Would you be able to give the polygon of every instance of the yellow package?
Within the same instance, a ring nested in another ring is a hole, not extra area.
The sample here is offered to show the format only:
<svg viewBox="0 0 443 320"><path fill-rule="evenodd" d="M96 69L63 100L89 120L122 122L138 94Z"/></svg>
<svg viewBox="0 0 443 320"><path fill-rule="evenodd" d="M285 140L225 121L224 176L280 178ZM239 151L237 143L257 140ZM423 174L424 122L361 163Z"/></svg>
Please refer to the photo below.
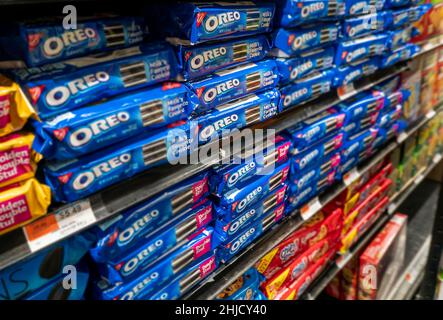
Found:
<svg viewBox="0 0 443 320"><path fill-rule="evenodd" d="M4 137L0 137L0 187L2 187L31 178L34 176L37 167L37 163L41 160L42 156L31 148L35 136L31 133L21 133L13 133Z"/></svg>
<svg viewBox="0 0 443 320"><path fill-rule="evenodd" d="M23 128L27 121L31 116L35 116L35 111L29 103L23 92L17 84L11 80L1 75L0 76L0 137L19 130Z"/></svg>
<svg viewBox="0 0 443 320"><path fill-rule="evenodd" d="M51 201L51 192L49 187L43 184L41 184L34 178L9 186L0 190L0 235L6 233L26 224L47 213L47 209Z"/></svg>

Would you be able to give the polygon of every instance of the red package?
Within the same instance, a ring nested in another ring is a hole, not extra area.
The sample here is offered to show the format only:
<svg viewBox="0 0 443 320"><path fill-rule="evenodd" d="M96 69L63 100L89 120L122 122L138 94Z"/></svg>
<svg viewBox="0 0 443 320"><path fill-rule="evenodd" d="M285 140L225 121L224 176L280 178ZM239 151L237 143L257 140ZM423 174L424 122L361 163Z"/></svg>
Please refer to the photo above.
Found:
<svg viewBox="0 0 443 320"><path fill-rule="evenodd" d="M359 261L358 256L355 256L344 266L342 270L341 285L340 300L357 300L358 296L358 283Z"/></svg>

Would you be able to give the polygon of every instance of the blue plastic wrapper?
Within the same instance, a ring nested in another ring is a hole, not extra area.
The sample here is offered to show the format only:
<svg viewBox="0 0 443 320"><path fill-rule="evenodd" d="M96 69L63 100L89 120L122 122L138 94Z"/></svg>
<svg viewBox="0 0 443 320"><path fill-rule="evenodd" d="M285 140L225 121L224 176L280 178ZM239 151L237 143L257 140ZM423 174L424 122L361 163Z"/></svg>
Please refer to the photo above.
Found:
<svg viewBox="0 0 443 320"><path fill-rule="evenodd" d="M257 299L257 295L260 291L259 287L263 277L255 268L250 268L241 276L217 296L217 300L229 300L233 301L238 300L253 300Z"/></svg>
<svg viewBox="0 0 443 320"><path fill-rule="evenodd" d="M85 233L84 234L75 236L57 244L51 246L28 259L22 261L0 271L0 280L2 284L0 287L0 300L14 300L22 298L58 278L63 271L64 266L77 264L93 244L95 239L91 233Z"/></svg>
<svg viewBox="0 0 443 320"><path fill-rule="evenodd" d="M407 44L411 41L412 33L412 26L408 26L406 27L398 30L388 31L387 32L389 38L388 43L388 49L390 50L394 50Z"/></svg>
<svg viewBox="0 0 443 320"><path fill-rule="evenodd" d="M410 91L406 89L399 89L401 90L394 91L386 95L385 103L384 105L383 112L385 112L393 110L398 105L403 105L403 102L408 100L406 99L408 99L410 95Z"/></svg>
<svg viewBox="0 0 443 320"><path fill-rule="evenodd" d="M320 20L335 20L345 15L345 0L339 0L331 1L323 0L277 0L276 21L278 21L278 25L284 27L288 27L288 28Z"/></svg>
<svg viewBox="0 0 443 320"><path fill-rule="evenodd" d="M288 130L292 140L294 149L293 154L301 152L302 150L326 137L329 137L336 134L344 124L345 116L343 113L337 112L333 109L330 109L315 116L300 122L296 125Z"/></svg>
<svg viewBox="0 0 443 320"><path fill-rule="evenodd" d="M385 100L386 95L382 92L377 90L373 90L373 91L361 93L354 97L337 105L336 108L345 115L344 126L347 126L348 124L356 122L373 114L378 112L384 108Z"/></svg>
<svg viewBox="0 0 443 320"><path fill-rule="evenodd" d="M132 208L127 210L93 229L97 235L98 240L94 248L91 249L91 255L96 262L103 262L127 252L145 240L151 234L160 228L176 224L185 217L200 212L199 216L204 217L211 211L212 207L210 203L206 202L202 202L208 194L208 173L203 173L182 182L166 190L160 195L139 204Z"/></svg>
<svg viewBox="0 0 443 320"><path fill-rule="evenodd" d="M377 57L368 59L362 60L352 64L346 65L341 66L336 69L333 86L338 87L343 85L347 85L355 81L359 80L376 72L381 66L381 60Z"/></svg>
<svg viewBox="0 0 443 320"><path fill-rule="evenodd" d="M342 38L348 40L352 38L356 38L374 33L381 32L387 29L390 24L391 24L392 16L390 12L380 12L356 17L349 18L343 21L340 34Z"/></svg>
<svg viewBox="0 0 443 320"><path fill-rule="evenodd" d="M372 148L372 145L378 134L378 129L372 128L360 133L354 136L350 137L344 141L341 151L342 162L345 163L351 158L357 156L358 158L361 153L365 153Z"/></svg>
<svg viewBox="0 0 443 320"><path fill-rule="evenodd" d="M311 169L292 175L291 172L290 183L290 192L292 196L297 195L310 186L316 187L320 190L325 186L330 186L336 179L336 173L338 168L338 164L330 161L326 161L318 167L312 167Z"/></svg>
<svg viewBox="0 0 443 320"><path fill-rule="evenodd" d="M148 267L133 280L126 282L120 282L112 285L104 279L98 281L95 285L95 298L102 300L136 300L142 297L153 293L165 285L174 278L186 272L187 268L192 268L213 253L213 230L208 228L197 236L189 243L166 256L162 259L152 264Z"/></svg>
<svg viewBox="0 0 443 320"><path fill-rule="evenodd" d="M380 34L378 35L372 35L354 40L344 41L340 42L337 47L335 62L335 65L338 66L345 64L349 64L363 59L375 56L379 56L383 54L387 49L388 40L388 36L384 34Z"/></svg>
<svg viewBox="0 0 443 320"><path fill-rule="evenodd" d="M366 14L377 12L382 10L385 4L385 0L346 0L345 4L346 10L345 15L350 16Z"/></svg>
<svg viewBox="0 0 443 320"><path fill-rule="evenodd" d="M302 28L292 29L278 29L273 33L274 47L271 51L271 55L278 57L290 57L300 53L306 50L328 45L336 41L339 33L339 26L336 22L335 24L326 24L318 26L307 26Z"/></svg>
<svg viewBox="0 0 443 320"><path fill-rule="evenodd" d="M249 1L233 3L226 2L202 3L195 3L180 2L173 4L161 4L148 7L146 13L150 26L151 32L160 37L167 37L169 41L176 43L189 44L195 44L207 41L226 39L263 33L271 31L275 8L273 3L263 3Z"/></svg>
<svg viewBox="0 0 443 320"><path fill-rule="evenodd" d="M287 211L291 212L299 209L313 198L323 192L329 187L337 180L339 179L338 172L334 170L334 175L335 179L330 180L330 177L325 177L322 184L312 184L308 186L302 190L297 190L294 185L290 185L290 194L288 200L288 204ZM299 192L292 192L297 191Z"/></svg>
<svg viewBox="0 0 443 320"><path fill-rule="evenodd" d="M106 17L90 20L78 21L76 30L65 30L60 20L43 19L34 22L2 23L0 34L0 44L6 57L2 60L14 60L21 59L25 61L28 66L36 66L97 52L102 52L134 45L143 41L146 34L144 19L140 17ZM41 23L44 20L52 22Z"/></svg>
<svg viewBox="0 0 443 320"><path fill-rule="evenodd" d="M263 35L254 37L238 39L225 42L212 43L195 46L178 46L179 57L179 61L183 70L184 77L187 79L194 79L211 73L222 68L249 61L257 61L261 60L266 56L270 49L270 43L266 36Z"/></svg>
<svg viewBox="0 0 443 320"><path fill-rule="evenodd" d="M50 187L56 200L62 202L70 202L85 197L106 187L129 178L149 168L166 163L176 163L190 152L196 149L198 127L186 124L163 129L150 134L128 140L87 156L62 162L47 162L44 167L45 181Z"/></svg>
<svg viewBox="0 0 443 320"><path fill-rule="evenodd" d="M409 6L418 3L418 1L412 0L385 0L385 4L384 8L391 8Z"/></svg>
<svg viewBox="0 0 443 320"><path fill-rule="evenodd" d="M64 62L38 68L12 70L11 74L21 85L30 98L29 100L41 119L48 119L55 116L101 100L165 81L177 78L178 74L178 67L174 52L168 44L159 42L160 43L145 44L138 46L106 53L68 60Z"/></svg>
<svg viewBox="0 0 443 320"><path fill-rule="evenodd" d="M281 135L277 135L274 140L274 144L264 149L263 152L255 153L251 157L239 158L238 164L234 163L229 165L223 165L211 168L213 169L209 176L209 181L212 193L219 197L226 193L234 188L240 189L250 183L251 179L258 178L267 172L267 170L288 161L288 155L291 143L288 139Z"/></svg>
<svg viewBox="0 0 443 320"><path fill-rule="evenodd" d="M189 87L195 92L199 100L200 104L197 109L197 113L204 113L220 105L236 99L241 98L249 94L272 89L279 83L279 77L276 63L272 60L266 60L255 63L249 63L224 69L213 74L199 81L188 83Z"/></svg>
<svg viewBox="0 0 443 320"><path fill-rule="evenodd" d="M286 84L300 79L309 75L315 71L322 71L332 67L335 56L335 52L334 47L330 47L326 48L321 48L300 54L299 56L291 58L278 58L274 61L277 63L278 70L280 74L280 84Z"/></svg>
<svg viewBox="0 0 443 320"><path fill-rule="evenodd" d="M36 121L31 122L35 129L36 136L33 143L33 148L47 159L67 160L91 153L127 139L159 128L180 120L186 120L198 104L198 98L185 85L178 83L165 83L162 85L143 90L87 107L62 114L51 120L42 122Z"/></svg>
<svg viewBox="0 0 443 320"><path fill-rule="evenodd" d="M344 175L359 164L360 161L359 156L352 156L354 157L350 157L345 161L343 161L340 167L340 171L341 175Z"/></svg>
<svg viewBox="0 0 443 320"><path fill-rule="evenodd" d="M396 122L398 123L395 123L388 129L379 128L377 137L376 138L373 143L372 148L374 152L384 146L387 142L398 135L401 130L400 121ZM405 124L403 129L407 128L407 124Z"/></svg>
<svg viewBox="0 0 443 320"><path fill-rule="evenodd" d="M217 260L214 254L210 256L201 262L191 267L164 287L157 290L157 292L152 295L143 296L142 299L149 300L175 300L180 298L184 294L204 279L210 274L217 269Z"/></svg>
<svg viewBox="0 0 443 320"><path fill-rule="evenodd" d="M137 246L130 251L117 257L109 259L99 265L99 271L102 277L108 280L111 285L120 282L128 282L142 274L150 267L152 263L162 258L175 250L183 246L194 246L194 240L201 232L208 232L204 229L213 220L213 213L210 201L200 206L198 211L194 210L173 225L163 227L151 234L146 235L143 241Z"/></svg>
<svg viewBox="0 0 443 320"><path fill-rule="evenodd" d="M399 62L408 60L410 59L420 51L420 47L416 45L412 44L408 44L404 46L396 49L383 56L381 60L381 66L382 68L386 68L395 64Z"/></svg>
<svg viewBox="0 0 443 320"><path fill-rule="evenodd" d="M265 92L255 94L251 94L247 96L216 107L213 111L205 115L195 117L199 127L199 143L203 144L212 140L216 140L231 133L233 129L240 129L252 124L264 121L275 116L278 111L278 106L280 99L280 93L276 88Z"/></svg>
<svg viewBox="0 0 443 320"><path fill-rule="evenodd" d="M386 129L388 129L393 126L394 123L398 120L399 120L402 115L402 113L403 109L401 105L397 105L397 106L388 112L379 115L378 123L377 123L379 127Z"/></svg>
<svg viewBox="0 0 443 320"><path fill-rule="evenodd" d="M395 29L401 27L405 27L421 19L421 17L433 6L430 4L424 4L417 6L403 9L393 10L392 11L393 18L391 27Z"/></svg>
<svg viewBox="0 0 443 320"><path fill-rule="evenodd" d="M344 138L346 139L361 132L374 126L377 122L379 116L379 112L375 112L368 115L367 116L354 121L352 121L347 124L343 126L342 130L344 134Z"/></svg>
<svg viewBox="0 0 443 320"><path fill-rule="evenodd" d="M334 69L318 72L314 72L303 78L280 88L281 98L279 105L279 112L292 108L302 103L305 103L331 91L335 73Z"/></svg>

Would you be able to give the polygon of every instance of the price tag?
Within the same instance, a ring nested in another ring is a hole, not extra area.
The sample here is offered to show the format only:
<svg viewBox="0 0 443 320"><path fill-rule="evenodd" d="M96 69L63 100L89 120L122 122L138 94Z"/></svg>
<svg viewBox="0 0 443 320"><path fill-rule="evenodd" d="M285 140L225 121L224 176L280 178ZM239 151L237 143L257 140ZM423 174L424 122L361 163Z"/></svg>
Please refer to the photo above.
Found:
<svg viewBox="0 0 443 320"><path fill-rule="evenodd" d="M435 110L431 110L426 114L426 118L429 119L435 118L433 117L436 115L436 111Z"/></svg>
<svg viewBox="0 0 443 320"><path fill-rule="evenodd" d="M341 269L351 260L352 256L353 255L349 252L343 255L338 259L337 260L336 264L339 269Z"/></svg>
<svg viewBox="0 0 443 320"><path fill-rule="evenodd" d="M417 186L418 185L424 180L425 176L423 174L419 174L415 179L414 182Z"/></svg>
<svg viewBox="0 0 443 320"><path fill-rule="evenodd" d="M401 132L397 138L397 143L400 144L404 142L408 137L408 134L405 132Z"/></svg>
<svg viewBox="0 0 443 320"><path fill-rule="evenodd" d="M84 200L72 204L66 207L60 209L40 219L39 219L24 227L24 230L31 252L37 251L50 245L96 222L96 218L91 207L89 200Z"/></svg>
<svg viewBox="0 0 443 320"><path fill-rule="evenodd" d="M302 219L304 220L308 220L310 218L315 214L321 210L322 206L320 202L318 197L315 198L310 201L310 202L303 206L301 210L300 209Z"/></svg>
<svg viewBox="0 0 443 320"><path fill-rule="evenodd" d="M348 83L350 84L344 85L342 86L337 89L337 93L339 97L341 100L345 100L352 96L353 96L358 93L357 92L355 88L353 83Z"/></svg>
<svg viewBox="0 0 443 320"><path fill-rule="evenodd" d="M353 168L353 169L349 171L349 172L344 175L343 180L346 186L349 186L354 182L359 179L361 175L360 174L357 168Z"/></svg>
<svg viewBox="0 0 443 320"><path fill-rule="evenodd" d="M439 153L435 155L433 159L433 163L436 164L437 164L441 161L442 157L443 156Z"/></svg>
<svg viewBox="0 0 443 320"><path fill-rule="evenodd" d="M393 203L388 206L388 210L387 210L389 215L392 215L396 209L397 205L396 207L396 204Z"/></svg>

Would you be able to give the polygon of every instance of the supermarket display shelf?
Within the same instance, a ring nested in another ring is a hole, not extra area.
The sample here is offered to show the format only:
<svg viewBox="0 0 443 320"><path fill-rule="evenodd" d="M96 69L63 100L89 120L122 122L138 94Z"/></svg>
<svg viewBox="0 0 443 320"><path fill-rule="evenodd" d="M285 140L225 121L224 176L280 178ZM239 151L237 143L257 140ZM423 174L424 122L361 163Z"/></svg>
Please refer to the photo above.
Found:
<svg viewBox="0 0 443 320"><path fill-rule="evenodd" d="M443 35L438 35L430 38L417 43L421 48L420 52L419 52L413 57L416 57L424 54L442 46L443 46Z"/></svg>
<svg viewBox="0 0 443 320"><path fill-rule="evenodd" d="M220 139L212 142L214 149L207 145L203 146L206 150L220 150L221 157L215 160L190 164L175 165L172 170L169 164L154 168L93 195L88 198L65 205L29 225L0 236L0 270L26 258L39 251L80 232L92 226L104 221L133 206L198 173L206 170L219 161L223 161L229 158L229 152L225 152L218 146L223 145ZM340 97L334 92L295 108L282 113L277 117L252 127L264 129L271 128L277 133L329 108L343 100L351 97L399 74L407 69L405 62L384 70L362 80L349 87L345 97ZM241 137L241 131L236 134Z"/></svg>
<svg viewBox="0 0 443 320"><path fill-rule="evenodd" d="M357 253L368 244L373 237L399 208L399 207L417 187L432 170L439 164L443 157L442 153L437 153L433 158L432 163L426 168L420 171L411 181L411 183L407 183L408 188L403 188L402 196L397 198L389 205L386 213L381 216L375 223L347 253L338 257L308 288L302 296L302 299L311 300L315 299L338 273L350 260Z"/></svg>

